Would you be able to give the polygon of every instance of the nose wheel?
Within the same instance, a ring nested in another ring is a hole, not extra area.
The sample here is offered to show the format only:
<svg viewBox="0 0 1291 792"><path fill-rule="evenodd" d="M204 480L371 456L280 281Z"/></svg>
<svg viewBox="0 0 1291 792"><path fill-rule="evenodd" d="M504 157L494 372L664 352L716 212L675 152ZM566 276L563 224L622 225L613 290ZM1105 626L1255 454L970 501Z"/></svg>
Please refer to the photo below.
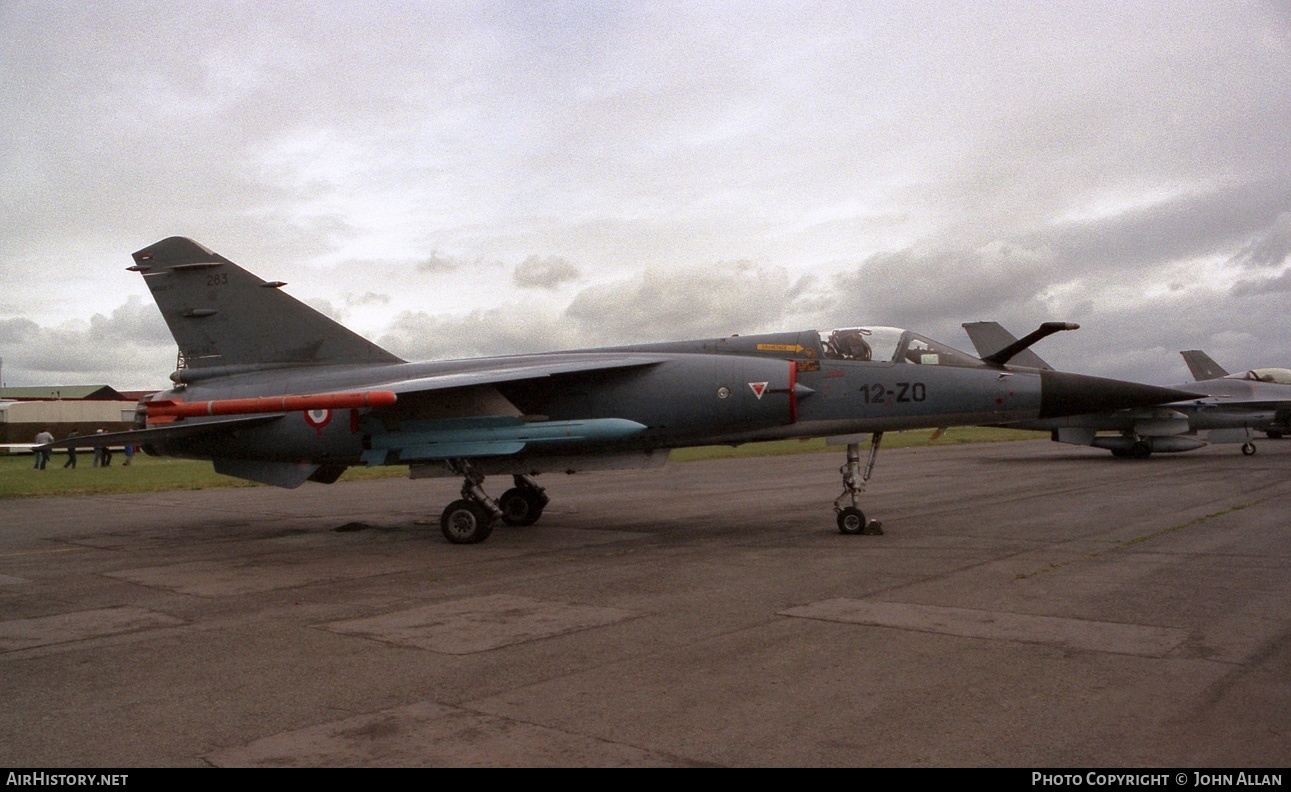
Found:
<svg viewBox="0 0 1291 792"><path fill-rule="evenodd" d="M875 432L872 436L869 457L863 471L860 465L859 443L847 443L847 463L840 468L844 490L834 502L838 528L844 535L883 535L881 524L878 520L867 520L859 504L860 498L871 475L876 461L883 433Z"/></svg>

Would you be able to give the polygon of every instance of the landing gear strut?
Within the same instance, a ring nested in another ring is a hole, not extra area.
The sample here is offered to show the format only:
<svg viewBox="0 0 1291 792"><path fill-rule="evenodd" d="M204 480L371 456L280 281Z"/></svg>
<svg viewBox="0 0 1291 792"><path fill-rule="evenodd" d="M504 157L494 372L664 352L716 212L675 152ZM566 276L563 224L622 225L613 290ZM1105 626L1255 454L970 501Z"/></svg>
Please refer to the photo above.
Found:
<svg viewBox="0 0 1291 792"><path fill-rule="evenodd" d="M862 472L860 464L859 443L847 443L847 463L839 469L843 480L844 492L834 501L834 508L837 514L837 523L841 533L851 535L859 534L872 535L882 535L881 523L876 520L867 520L859 505L860 497L872 473L876 460L883 434L875 431L872 436L869 458ZM850 500L850 506L842 506L843 503Z"/></svg>
<svg viewBox="0 0 1291 792"><path fill-rule="evenodd" d="M504 513L496 502L486 494L482 488L484 477L468 460L449 460L448 465L451 470L464 478L460 499L449 504L442 513L440 522L443 535L452 544L472 544L484 541L491 533L494 520Z"/></svg>
<svg viewBox="0 0 1291 792"><path fill-rule="evenodd" d="M446 463L452 471L464 478L460 499L449 504L441 515L441 530L449 543L468 544L483 542L491 533L495 520L499 518L509 526L526 526L536 523L549 501L544 489L529 475L517 475L513 477L515 485L495 501L481 488L485 478L468 460L450 460Z"/></svg>

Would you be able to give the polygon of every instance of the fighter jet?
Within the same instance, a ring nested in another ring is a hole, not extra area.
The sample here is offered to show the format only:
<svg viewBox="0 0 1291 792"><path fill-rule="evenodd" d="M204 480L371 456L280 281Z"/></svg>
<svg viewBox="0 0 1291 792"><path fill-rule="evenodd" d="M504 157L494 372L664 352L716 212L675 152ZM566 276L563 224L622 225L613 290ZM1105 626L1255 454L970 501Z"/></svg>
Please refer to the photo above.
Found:
<svg viewBox="0 0 1291 792"><path fill-rule="evenodd" d="M1081 375L1007 367L1008 359L1042 336L1071 326L1053 323L985 361L908 330L872 326L800 331L490 358L408 363L282 292L283 282L263 280L190 239L173 236L134 253L132 270L142 275L179 347L181 365L170 376L174 386L138 403L135 430L51 445L137 444L150 454L211 460L217 472L292 489L306 481L332 483L350 466L407 465L412 478L449 476L462 478L461 497L444 508L439 524L447 541L464 544L486 540L497 520L510 525L533 524L550 500L534 477L543 473L660 466L671 448L825 436L847 446L842 493L834 502L837 526L845 534L882 532L859 508L885 431L1040 419L1178 400L1190 393ZM514 485L495 499L482 487L488 475L512 475ZM861 436L871 435L868 465L860 467Z"/></svg>
<svg viewBox="0 0 1291 792"><path fill-rule="evenodd" d="M1262 430L1269 439L1281 439L1291 427L1291 369L1273 367L1254 369L1238 374L1229 374L1202 350L1186 350L1180 352L1196 381L1186 386L1203 391L1215 399L1258 412L1260 406L1273 408L1267 423L1251 423L1253 427Z"/></svg>
<svg viewBox="0 0 1291 792"><path fill-rule="evenodd" d="M1197 381L1175 387L1205 394L1201 397L1149 406L1011 423L1014 427L1050 431L1053 441L1106 449L1118 457L1146 458L1155 452L1183 452L1214 444L1241 444L1243 454L1254 455L1253 430L1261 429L1270 437L1280 437L1291 418L1291 371L1284 369L1259 369L1231 376L1200 350L1189 350L1181 353ZM989 357L992 351L1014 342L1014 337L994 321L963 324L979 354ZM1017 361L1041 371L1050 367L1030 349Z"/></svg>

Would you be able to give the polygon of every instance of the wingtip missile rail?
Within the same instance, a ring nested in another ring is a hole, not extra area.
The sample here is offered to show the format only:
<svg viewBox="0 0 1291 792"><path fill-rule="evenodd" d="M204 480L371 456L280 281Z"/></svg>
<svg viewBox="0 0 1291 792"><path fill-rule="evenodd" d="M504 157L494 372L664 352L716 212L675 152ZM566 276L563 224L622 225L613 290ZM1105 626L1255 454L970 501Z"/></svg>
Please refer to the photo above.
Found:
<svg viewBox="0 0 1291 792"><path fill-rule="evenodd" d="M175 400L153 401L146 405L148 420L223 415L238 415L280 412L296 412L331 409L387 407L396 403L397 395L390 391L365 391L361 392L227 399L198 402L186 402Z"/></svg>

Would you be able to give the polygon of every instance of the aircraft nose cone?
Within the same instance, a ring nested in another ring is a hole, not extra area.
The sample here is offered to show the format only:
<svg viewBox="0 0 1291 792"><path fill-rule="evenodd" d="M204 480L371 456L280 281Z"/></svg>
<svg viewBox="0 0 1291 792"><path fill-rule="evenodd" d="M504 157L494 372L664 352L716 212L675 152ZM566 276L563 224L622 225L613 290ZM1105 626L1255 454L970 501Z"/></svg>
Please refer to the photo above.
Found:
<svg viewBox="0 0 1291 792"><path fill-rule="evenodd" d="M1053 371L1041 371L1041 402L1039 418L1047 418L1110 411L1128 408L1143 407L1197 398L1198 394L1167 388L1111 379Z"/></svg>

